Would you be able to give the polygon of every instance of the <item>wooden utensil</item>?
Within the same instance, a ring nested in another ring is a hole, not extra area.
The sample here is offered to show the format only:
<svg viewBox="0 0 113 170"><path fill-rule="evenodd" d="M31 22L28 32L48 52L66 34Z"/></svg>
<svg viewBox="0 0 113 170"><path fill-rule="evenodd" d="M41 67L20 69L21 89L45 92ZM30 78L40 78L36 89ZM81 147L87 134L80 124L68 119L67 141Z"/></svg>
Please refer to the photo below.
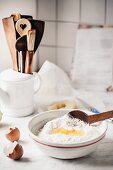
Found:
<svg viewBox="0 0 113 170"><path fill-rule="evenodd" d="M31 24L28 19L23 18L21 19L20 19L17 21L15 27L16 25L16 29L17 31L20 35L21 36L27 35L28 31L31 30Z"/></svg>
<svg viewBox="0 0 113 170"><path fill-rule="evenodd" d="M34 18L30 15L22 15L19 13L14 13L10 15L13 16L14 21L17 21L21 18L25 18L29 20L29 19L33 19Z"/></svg>
<svg viewBox="0 0 113 170"><path fill-rule="evenodd" d="M32 65L34 52L35 38L36 34L36 30L34 29L30 30L29 29L27 36L27 50L28 48L26 56L25 70L25 73L30 74L32 74Z"/></svg>
<svg viewBox="0 0 113 170"><path fill-rule="evenodd" d="M34 47L34 53L35 53L40 43L44 32L45 22L40 20L28 20L31 22L32 28L33 29L37 30L36 31L36 39Z"/></svg>
<svg viewBox="0 0 113 170"><path fill-rule="evenodd" d="M14 22L19 20L21 18L21 14L19 13L15 13L10 15L12 16L10 17L13 17Z"/></svg>
<svg viewBox="0 0 113 170"><path fill-rule="evenodd" d="M93 123L107 119L112 118L113 118L113 110L111 111L109 111L97 114L93 115L88 115L84 112L79 110L75 110L68 113L68 114L70 117L79 119L85 122L86 123L90 124Z"/></svg>
<svg viewBox="0 0 113 170"><path fill-rule="evenodd" d="M21 15L21 18L25 18L29 20L33 19L34 18L30 15Z"/></svg>
<svg viewBox="0 0 113 170"><path fill-rule="evenodd" d="M18 71L20 71L20 72L24 73L25 69L25 63L26 57L27 43L27 39L26 35L22 37L20 37L18 38L15 45L16 48L19 53L18 60Z"/></svg>
<svg viewBox="0 0 113 170"><path fill-rule="evenodd" d="M14 25L13 17L9 17L7 18L3 18L2 20L3 24L6 37L9 49L11 54L13 65L13 69L16 71L18 71L17 56L17 50L15 49L16 37L16 33Z"/></svg>
<svg viewBox="0 0 113 170"><path fill-rule="evenodd" d="M22 15L19 13L14 13L10 15L13 16L14 23L16 26L16 23L19 19L24 18L30 20L34 18L30 15ZM16 30L16 38L17 40L20 36L18 32Z"/></svg>

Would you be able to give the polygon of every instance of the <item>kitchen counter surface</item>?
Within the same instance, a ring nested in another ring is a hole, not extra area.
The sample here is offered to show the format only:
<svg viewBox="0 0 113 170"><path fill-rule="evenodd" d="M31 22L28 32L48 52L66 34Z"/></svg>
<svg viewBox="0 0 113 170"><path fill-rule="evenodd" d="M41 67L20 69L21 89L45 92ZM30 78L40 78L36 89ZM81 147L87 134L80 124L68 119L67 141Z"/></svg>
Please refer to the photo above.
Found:
<svg viewBox="0 0 113 170"><path fill-rule="evenodd" d="M99 146L96 151L89 155L85 157L71 160L63 160L52 158L43 154L35 145L31 139L29 137L27 129L27 125L29 120L33 115L30 116L21 118L17 118L5 117L4 115L0 124L0 170L22 170L20 169L28 170L32 170L30 169L37 170L65 170L86 170L84 169L91 170L112 170L113 168L113 124L112 122L108 122L108 128L106 136ZM5 136L6 131L13 126L15 126L19 128L21 133L21 137L19 143L23 146L24 150L24 154L22 158L18 161L14 161L10 159L4 155L3 150L4 146L8 144L9 143Z"/></svg>

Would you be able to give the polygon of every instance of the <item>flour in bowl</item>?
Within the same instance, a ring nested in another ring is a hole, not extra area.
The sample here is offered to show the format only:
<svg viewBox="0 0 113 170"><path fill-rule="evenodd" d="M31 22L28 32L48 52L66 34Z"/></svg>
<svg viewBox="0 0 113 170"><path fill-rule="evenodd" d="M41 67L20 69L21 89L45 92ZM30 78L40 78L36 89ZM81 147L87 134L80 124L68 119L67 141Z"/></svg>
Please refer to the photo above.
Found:
<svg viewBox="0 0 113 170"><path fill-rule="evenodd" d="M95 139L94 138L98 137L101 131L101 124L98 126L94 126L87 124L84 122L78 119L69 117L68 114L65 115L59 118L57 118L46 123L43 128L42 128L38 134L38 138L39 137L45 141L50 142L62 144L72 144L85 142L91 140Z"/></svg>

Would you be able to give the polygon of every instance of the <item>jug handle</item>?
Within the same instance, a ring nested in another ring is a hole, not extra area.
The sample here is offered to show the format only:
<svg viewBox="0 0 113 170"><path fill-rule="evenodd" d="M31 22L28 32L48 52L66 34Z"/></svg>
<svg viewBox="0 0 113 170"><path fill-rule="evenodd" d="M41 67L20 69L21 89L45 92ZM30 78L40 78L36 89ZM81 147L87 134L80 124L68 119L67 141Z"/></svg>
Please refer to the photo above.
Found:
<svg viewBox="0 0 113 170"><path fill-rule="evenodd" d="M34 72L33 71L34 79L34 94L36 94L40 88L41 83L41 79L38 73Z"/></svg>

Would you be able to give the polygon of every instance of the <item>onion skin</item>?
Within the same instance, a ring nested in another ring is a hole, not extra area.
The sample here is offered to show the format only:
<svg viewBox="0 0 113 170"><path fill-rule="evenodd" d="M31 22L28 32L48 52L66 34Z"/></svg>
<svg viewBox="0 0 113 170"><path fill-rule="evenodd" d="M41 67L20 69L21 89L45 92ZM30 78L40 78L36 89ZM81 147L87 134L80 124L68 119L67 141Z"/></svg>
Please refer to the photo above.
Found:
<svg viewBox="0 0 113 170"><path fill-rule="evenodd" d="M19 160L23 155L23 151L24 153L22 146L18 144L17 144L12 153L8 155L9 158L15 160Z"/></svg>
<svg viewBox="0 0 113 170"><path fill-rule="evenodd" d="M12 142L17 141L20 139L20 133L19 129L15 127L16 128L12 128L8 129L10 130L10 132L6 134L6 138Z"/></svg>

